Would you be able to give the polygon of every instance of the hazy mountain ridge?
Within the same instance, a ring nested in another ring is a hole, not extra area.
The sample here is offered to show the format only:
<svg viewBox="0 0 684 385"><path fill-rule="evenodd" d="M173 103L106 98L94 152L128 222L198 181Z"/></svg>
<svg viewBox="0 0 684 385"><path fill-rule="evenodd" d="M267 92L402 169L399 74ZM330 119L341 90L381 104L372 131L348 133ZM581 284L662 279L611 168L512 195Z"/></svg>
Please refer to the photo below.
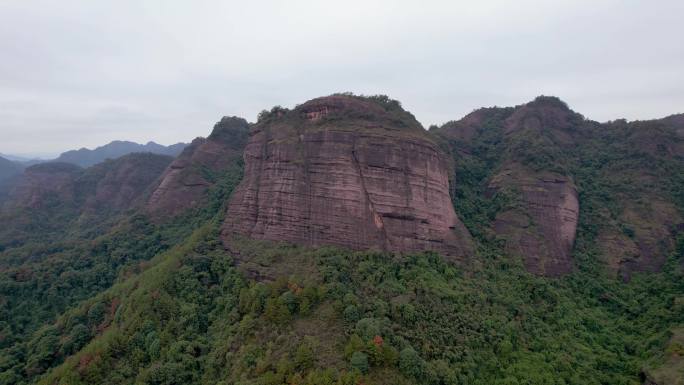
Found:
<svg viewBox="0 0 684 385"><path fill-rule="evenodd" d="M0 184L1 184L8 179L20 173L24 169L23 165L17 162L1 157L0 158Z"/></svg>
<svg viewBox="0 0 684 385"><path fill-rule="evenodd" d="M128 141L113 141L105 145L92 149L83 148L69 151L63 153L53 161L72 163L84 167L88 167L101 162L107 159L114 159L130 153L142 153L146 152L163 155L176 156L188 145L184 143L177 143L172 145L166 146L161 145L154 142L149 142L145 144L140 144Z"/></svg>

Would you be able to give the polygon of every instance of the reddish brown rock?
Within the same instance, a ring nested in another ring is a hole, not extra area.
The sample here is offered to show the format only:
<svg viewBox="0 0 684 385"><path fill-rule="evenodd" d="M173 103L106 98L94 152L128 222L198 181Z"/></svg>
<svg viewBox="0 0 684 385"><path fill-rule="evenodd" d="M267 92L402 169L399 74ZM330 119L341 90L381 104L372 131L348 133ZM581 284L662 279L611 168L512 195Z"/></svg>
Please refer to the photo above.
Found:
<svg viewBox="0 0 684 385"><path fill-rule="evenodd" d="M166 170L160 179L149 199L146 206L147 211L158 217L172 216L183 212L188 209L199 206L203 203L207 189L214 183L212 176L226 170L229 166L242 157L242 151L246 142L249 125L244 119L233 117L225 117L216 124L212 133L208 138L196 138Z"/></svg>
<svg viewBox="0 0 684 385"><path fill-rule="evenodd" d="M334 96L312 100L279 116L268 116L252 127L245 151L245 177L231 198L222 234L227 245L236 236L275 241L282 241L311 246L334 245L360 250L371 249L401 252L436 251L452 257L461 257L470 253L472 248L470 236L455 214L449 195L449 176L445 156L416 120L395 102L384 99L376 100L347 96Z"/></svg>
<svg viewBox="0 0 684 385"><path fill-rule="evenodd" d="M571 272L573 267L572 254L578 221L579 205L576 187L570 179L564 176L552 173L534 173L516 168L503 170L491 180L489 187L493 190L499 192L503 190L511 191L521 201L511 208L498 214L493 224L494 232L506 240L506 248L511 254L522 256L526 270L541 275L556 276Z"/></svg>
<svg viewBox="0 0 684 385"><path fill-rule="evenodd" d="M82 208L85 213L102 213L106 211L121 211L132 207L141 203L140 199L152 183L156 181L173 159L169 156L146 153L133 153L113 160L109 160L86 169L76 182L77 191Z"/></svg>
<svg viewBox="0 0 684 385"><path fill-rule="evenodd" d="M652 197L652 199L635 202L627 199L623 200L625 207L618 217L618 223L603 227L599 233L597 243L608 266L625 280L629 280L633 272L656 272L661 270L674 246L673 236L684 221L676 207L672 203L660 198Z"/></svg>
<svg viewBox="0 0 684 385"><path fill-rule="evenodd" d="M168 156L145 153L134 153L112 160L106 161L86 169L67 163L55 162L39 164L28 168L14 181L5 207L9 209L16 208L39 208L56 207L71 208L74 215L87 214L101 214L124 210L134 207L150 186L156 180L172 159Z"/></svg>

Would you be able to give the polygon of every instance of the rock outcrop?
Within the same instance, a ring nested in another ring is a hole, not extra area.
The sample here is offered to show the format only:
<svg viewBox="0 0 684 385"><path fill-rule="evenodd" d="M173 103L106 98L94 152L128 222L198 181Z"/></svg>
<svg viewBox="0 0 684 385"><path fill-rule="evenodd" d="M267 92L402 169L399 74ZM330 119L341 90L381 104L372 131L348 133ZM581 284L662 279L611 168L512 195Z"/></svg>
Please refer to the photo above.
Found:
<svg viewBox="0 0 684 385"><path fill-rule="evenodd" d="M396 252L416 252L432 250L454 258L463 257L472 251L471 237L455 214L449 194L449 174L445 155L415 119L394 101L338 95L312 100L290 111L280 109L263 118L252 127L245 151L245 177L231 198L222 234L227 246L237 236L274 241L281 241L310 246L335 245L359 250L372 249Z"/></svg>
<svg viewBox="0 0 684 385"><path fill-rule="evenodd" d="M214 184L215 180L214 176L224 171L242 157L242 152L246 143L249 125L244 119L235 117L225 117L216 124L209 138L196 138L164 172L148 201L146 207L147 211L156 217L167 217L179 214L188 209L199 206L203 203L207 189Z"/></svg>
<svg viewBox="0 0 684 385"><path fill-rule="evenodd" d="M90 214L125 210L139 204L141 199L152 183L154 183L173 160L171 156L148 153L133 153L113 160L109 160L86 169L76 182L78 199L83 211Z"/></svg>
<svg viewBox="0 0 684 385"><path fill-rule="evenodd" d="M113 160L109 160L86 169L69 163L55 162L42 163L27 168L23 174L17 177L10 189L9 195L4 208L11 209L30 208L34 209L59 207L72 210L74 215L87 214L103 214L122 211L134 207L150 186L160 175L173 159L169 156L146 153L133 153Z"/></svg>
<svg viewBox="0 0 684 385"><path fill-rule="evenodd" d="M552 173L530 173L514 168L501 171L490 181L489 188L499 193L505 189L513 192L519 200L513 207L498 213L493 224L493 228L497 235L505 239L507 251L511 254L521 256L527 270L536 274L550 276L558 276L571 271L573 267L572 250L575 240L579 214L579 204L577 190L573 183L568 177Z"/></svg>

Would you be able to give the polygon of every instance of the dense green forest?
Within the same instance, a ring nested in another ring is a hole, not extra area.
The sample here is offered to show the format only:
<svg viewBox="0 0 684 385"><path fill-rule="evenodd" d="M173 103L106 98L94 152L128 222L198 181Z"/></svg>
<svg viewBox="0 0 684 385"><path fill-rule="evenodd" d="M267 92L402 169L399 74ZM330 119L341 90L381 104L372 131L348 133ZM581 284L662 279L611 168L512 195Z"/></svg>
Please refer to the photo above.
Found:
<svg viewBox="0 0 684 385"><path fill-rule="evenodd" d="M615 121L580 147L559 145L556 136L528 131L512 138L505 135L503 123L513 109L497 109L468 143L436 135L453 156L455 168L454 206L478 244L476 254L466 263L447 263L437 254L396 255L376 252L354 252L330 247L313 249L242 239L227 252L219 237L226 201L242 177L243 165L240 161L218 176L207 169L199 170L214 182L204 205L170 221L155 221L135 209L104 221L97 229L80 227L68 208L53 205L50 212L30 210L6 214L3 220L20 222L0 235L0 384L76 385L81 384L265 384L488 384L640 384L657 379L663 384L683 384L684 361L684 235L679 229L661 272L632 272L624 278L608 268L598 237L602 229L615 227L627 235L634 231L623 214L625 196L668 198L684 213L684 175L682 161L657 146L651 152L634 145L639 129ZM520 205L514 191L487 192L487 182L503 164L516 161L533 170L550 170L575 178L582 203L573 257L576 265L573 273L552 279L526 272L520 259L506 254L503 244L489 229L499 211ZM656 185L633 178L644 169L662 180ZM575 129L596 131L597 126L578 118Z"/></svg>

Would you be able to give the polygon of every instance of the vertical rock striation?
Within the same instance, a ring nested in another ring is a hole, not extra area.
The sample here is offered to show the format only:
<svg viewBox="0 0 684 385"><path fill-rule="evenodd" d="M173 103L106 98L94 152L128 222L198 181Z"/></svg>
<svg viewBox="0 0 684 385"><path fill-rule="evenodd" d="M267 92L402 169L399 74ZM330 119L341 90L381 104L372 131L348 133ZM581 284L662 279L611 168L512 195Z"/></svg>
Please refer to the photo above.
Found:
<svg viewBox="0 0 684 385"><path fill-rule="evenodd" d="M222 234L227 245L236 236L275 241L282 241L311 246L333 245L357 249L371 249L400 252L436 251L452 257L461 257L470 253L472 246L469 234L455 214L449 194L449 173L445 156L416 120L395 102L340 95L315 99L289 111L278 110L252 127L245 151L245 177L231 198Z"/></svg>
<svg viewBox="0 0 684 385"><path fill-rule="evenodd" d="M489 188L498 191L505 189L514 190L518 193L519 203L513 207L498 213L494 221L493 228L496 234L505 238L508 253L521 256L526 269L536 274L551 276L557 276L571 271L573 267L572 255L579 215L579 202L576 188L569 178L558 174L548 173L528 173L518 172L508 169L495 176L490 183Z"/></svg>

